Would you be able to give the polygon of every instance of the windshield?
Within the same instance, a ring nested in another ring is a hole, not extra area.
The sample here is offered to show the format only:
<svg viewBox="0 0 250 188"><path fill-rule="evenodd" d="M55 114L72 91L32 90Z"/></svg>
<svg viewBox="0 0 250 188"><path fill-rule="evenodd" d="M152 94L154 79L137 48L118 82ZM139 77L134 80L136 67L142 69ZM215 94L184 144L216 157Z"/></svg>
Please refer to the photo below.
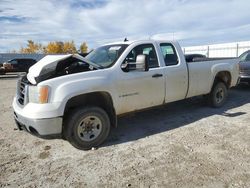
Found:
<svg viewBox="0 0 250 188"><path fill-rule="evenodd" d="M247 51L245 52L241 55L239 57L241 62L248 61L250 61L250 51Z"/></svg>
<svg viewBox="0 0 250 188"><path fill-rule="evenodd" d="M96 49L89 54L84 58L86 58L91 62L92 62L104 68L111 67L116 61L127 47L129 45L123 44L116 44L114 45L108 45L100 47Z"/></svg>

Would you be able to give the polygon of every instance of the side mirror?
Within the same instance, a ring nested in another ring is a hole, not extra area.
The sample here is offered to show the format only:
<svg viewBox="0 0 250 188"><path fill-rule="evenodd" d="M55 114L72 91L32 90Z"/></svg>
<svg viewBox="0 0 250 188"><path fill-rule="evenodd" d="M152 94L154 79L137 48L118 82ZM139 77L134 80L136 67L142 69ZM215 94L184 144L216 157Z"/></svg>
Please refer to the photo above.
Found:
<svg viewBox="0 0 250 188"><path fill-rule="evenodd" d="M126 62L123 64L122 64L121 68L126 72L132 71L136 70L134 71L148 71L149 69L148 63L148 59L146 55L138 55L136 58L136 62Z"/></svg>
<svg viewBox="0 0 250 188"><path fill-rule="evenodd" d="M136 64L135 62L136 66L136 70L147 71L149 70L148 61L148 59L146 55L138 55L136 58Z"/></svg>

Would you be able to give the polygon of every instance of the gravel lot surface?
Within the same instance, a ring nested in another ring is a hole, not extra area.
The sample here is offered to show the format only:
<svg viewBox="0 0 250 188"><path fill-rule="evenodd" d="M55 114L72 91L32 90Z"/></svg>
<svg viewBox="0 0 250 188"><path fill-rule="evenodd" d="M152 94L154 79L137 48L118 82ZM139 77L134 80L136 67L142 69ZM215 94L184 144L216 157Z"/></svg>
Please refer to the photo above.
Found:
<svg viewBox="0 0 250 188"><path fill-rule="evenodd" d="M64 140L45 140L37 138L25 132L16 130L11 105L15 92L15 86L17 78L5 78L1 77L0 83L0 187L119 187L227 187L250 187L250 87L244 86L235 88L230 91L228 101L223 108L215 109L206 106L202 98L195 98L170 104L163 107L134 114L119 119L118 128L113 130L106 143L96 150L84 151L77 150Z"/></svg>

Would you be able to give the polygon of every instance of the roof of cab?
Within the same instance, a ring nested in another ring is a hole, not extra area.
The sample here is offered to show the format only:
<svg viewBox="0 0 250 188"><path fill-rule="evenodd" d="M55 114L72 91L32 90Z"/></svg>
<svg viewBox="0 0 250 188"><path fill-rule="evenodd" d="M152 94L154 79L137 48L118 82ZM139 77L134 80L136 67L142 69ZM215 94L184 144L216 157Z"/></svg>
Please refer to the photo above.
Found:
<svg viewBox="0 0 250 188"><path fill-rule="evenodd" d="M116 45L120 44L118 45L125 44L129 45L136 42L146 42L144 43L149 42L160 42L158 43L163 42L171 42L172 43L177 41L163 40L157 40L151 39L147 39L145 40L135 40L121 41L114 42L105 44L103 45L114 45L118 44Z"/></svg>

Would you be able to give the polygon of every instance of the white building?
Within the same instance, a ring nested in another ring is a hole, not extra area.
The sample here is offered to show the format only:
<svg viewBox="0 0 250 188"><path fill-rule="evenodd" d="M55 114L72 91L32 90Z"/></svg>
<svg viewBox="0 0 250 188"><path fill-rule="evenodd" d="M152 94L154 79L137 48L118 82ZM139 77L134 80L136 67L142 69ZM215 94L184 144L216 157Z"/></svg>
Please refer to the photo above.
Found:
<svg viewBox="0 0 250 188"><path fill-rule="evenodd" d="M250 50L250 41L246 41L242 42L238 42L228 43L218 44L208 45L198 46L184 47L183 50L185 54L202 54L207 56L208 57L237 57L247 50Z"/></svg>

